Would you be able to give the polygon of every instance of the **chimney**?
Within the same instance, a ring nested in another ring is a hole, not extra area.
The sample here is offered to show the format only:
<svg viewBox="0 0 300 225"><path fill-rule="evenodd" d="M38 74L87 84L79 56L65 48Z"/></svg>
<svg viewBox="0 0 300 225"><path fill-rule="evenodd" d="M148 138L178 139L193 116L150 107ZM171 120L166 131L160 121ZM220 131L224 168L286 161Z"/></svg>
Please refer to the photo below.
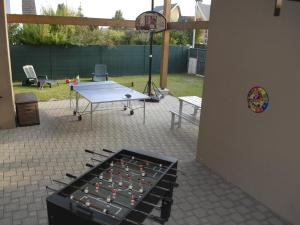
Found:
<svg viewBox="0 0 300 225"><path fill-rule="evenodd" d="M36 11L35 0L22 0L22 13L25 14L31 14L35 15L36 13Z"/></svg>

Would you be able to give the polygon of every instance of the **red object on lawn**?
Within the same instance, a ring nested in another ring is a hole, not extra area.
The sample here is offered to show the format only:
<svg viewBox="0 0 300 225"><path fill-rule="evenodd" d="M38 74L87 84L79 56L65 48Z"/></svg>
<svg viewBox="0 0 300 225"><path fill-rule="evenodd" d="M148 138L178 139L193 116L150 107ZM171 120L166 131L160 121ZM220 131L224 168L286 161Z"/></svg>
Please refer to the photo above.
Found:
<svg viewBox="0 0 300 225"><path fill-rule="evenodd" d="M70 79L66 79L66 84L68 84L72 81Z"/></svg>

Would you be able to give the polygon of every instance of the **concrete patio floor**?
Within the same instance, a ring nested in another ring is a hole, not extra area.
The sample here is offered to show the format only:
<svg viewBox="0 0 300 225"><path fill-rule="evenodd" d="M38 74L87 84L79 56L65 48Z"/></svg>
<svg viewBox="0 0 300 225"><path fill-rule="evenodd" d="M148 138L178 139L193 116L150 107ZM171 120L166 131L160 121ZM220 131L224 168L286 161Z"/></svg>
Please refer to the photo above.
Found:
<svg viewBox="0 0 300 225"><path fill-rule="evenodd" d="M147 103L146 126L142 121L142 110L137 110L133 116L119 110L98 112L94 117L94 127L91 131L89 116L84 116L82 121L77 121L76 117L72 116L68 101L53 101L39 103L41 126L21 127L9 130L0 130L0 225L15 224L30 225L41 224L48 224L45 200L47 193L45 187L47 185L58 188L56 184L52 183L51 179L70 181L64 177L66 172L79 175L86 171L85 163L90 162L88 154L84 153L84 149L99 150L103 148L114 150L119 150L123 148L132 149L141 149L178 158L180 172L178 180L180 187L175 190L174 203L171 215L168 225L254 225L278 225L287 224L263 205L237 187L227 182L222 178L195 160L198 128L184 121L181 129L170 130L170 115L169 110L178 108L178 99L168 96L159 103ZM149 220L144 224L155 224Z"/></svg>

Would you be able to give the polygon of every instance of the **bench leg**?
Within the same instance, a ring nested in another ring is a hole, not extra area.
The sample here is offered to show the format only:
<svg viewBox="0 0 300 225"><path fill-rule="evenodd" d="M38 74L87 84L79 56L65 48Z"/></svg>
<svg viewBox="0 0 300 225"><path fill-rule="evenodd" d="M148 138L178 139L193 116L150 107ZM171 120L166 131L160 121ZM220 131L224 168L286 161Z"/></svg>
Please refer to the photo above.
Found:
<svg viewBox="0 0 300 225"><path fill-rule="evenodd" d="M173 113L171 113L171 129L174 129L175 118L175 114Z"/></svg>
<svg viewBox="0 0 300 225"><path fill-rule="evenodd" d="M191 115L196 116L199 108L198 107L194 107L194 113Z"/></svg>
<svg viewBox="0 0 300 225"><path fill-rule="evenodd" d="M178 100L180 101L179 108L179 113L178 124L178 128L182 127L181 126L181 116L180 115L182 114L183 108L183 101L182 100Z"/></svg>

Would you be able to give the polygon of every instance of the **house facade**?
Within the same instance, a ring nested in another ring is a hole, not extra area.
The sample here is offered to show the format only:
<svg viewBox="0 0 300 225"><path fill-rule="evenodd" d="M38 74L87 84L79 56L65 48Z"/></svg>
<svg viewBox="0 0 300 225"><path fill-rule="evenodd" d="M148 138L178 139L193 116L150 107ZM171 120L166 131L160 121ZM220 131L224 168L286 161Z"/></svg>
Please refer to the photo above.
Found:
<svg viewBox="0 0 300 225"><path fill-rule="evenodd" d="M178 22L181 16L181 11L179 5L176 3L171 5L170 22ZM164 9L163 6L156 6L154 9L154 11L158 12L162 14L164 13Z"/></svg>
<svg viewBox="0 0 300 225"><path fill-rule="evenodd" d="M203 4L202 0L198 1L197 0L196 7L196 16L197 20L205 21L209 21L210 15L210 5L204 4ZM207 44L208 42L208 30L205 30L203 40L204 44Z"/></svg>
<svg viewBox="0 0 300 225"><path fill-rule="evenodd" d="M35 15L36 13L36 9L35 0L22 0L22 14L31 14Z"/></svg>

